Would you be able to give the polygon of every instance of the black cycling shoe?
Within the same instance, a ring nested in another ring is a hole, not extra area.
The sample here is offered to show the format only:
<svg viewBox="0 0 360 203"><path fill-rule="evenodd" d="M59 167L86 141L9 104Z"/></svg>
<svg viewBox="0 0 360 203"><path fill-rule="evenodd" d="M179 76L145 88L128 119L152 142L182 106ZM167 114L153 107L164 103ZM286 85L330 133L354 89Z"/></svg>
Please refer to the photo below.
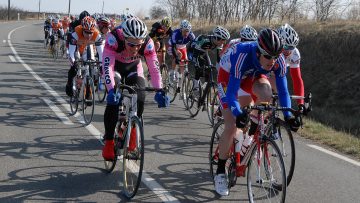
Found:
<svg viewBox="0 0 360 203"><path fill-rule="evenodd" d="M66 94L70 97L74 96L73 95L72 85L70 84L66 84L66 88L65 91L66 89Z"/></svg>
<svg viewBox="0 0 360 203"><path fill-rule="evenodd" d="M180 93L180 87L177 87L176 92L176 93Z"/></svg>

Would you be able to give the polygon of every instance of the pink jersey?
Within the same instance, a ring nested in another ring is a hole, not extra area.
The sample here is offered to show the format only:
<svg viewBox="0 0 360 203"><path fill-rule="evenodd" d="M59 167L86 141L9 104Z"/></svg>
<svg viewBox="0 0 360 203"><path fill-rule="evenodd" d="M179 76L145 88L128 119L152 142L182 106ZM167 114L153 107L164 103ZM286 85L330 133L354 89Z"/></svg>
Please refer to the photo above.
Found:
<svg viewBox="0 0 360 203"><path fill-rule="evenodd" d="M152 86L155 88L162 88L162 81L159 68L159 64L158 60L154 46L153 40L149 37L146 38L144 43L139 50L138 54L135 56L131 56L128 52L125 47L125 38L122 29L116 29L107 35L107 37L103 54L103 59L104 75L106 86L108 90L113 89L115 84L114 77L115 60L124 63L133 63L138 61L137 68L137 73L139 77L144 77L143 69L141 61L141 57L145 57L146 63L150 73Z"/></svg>

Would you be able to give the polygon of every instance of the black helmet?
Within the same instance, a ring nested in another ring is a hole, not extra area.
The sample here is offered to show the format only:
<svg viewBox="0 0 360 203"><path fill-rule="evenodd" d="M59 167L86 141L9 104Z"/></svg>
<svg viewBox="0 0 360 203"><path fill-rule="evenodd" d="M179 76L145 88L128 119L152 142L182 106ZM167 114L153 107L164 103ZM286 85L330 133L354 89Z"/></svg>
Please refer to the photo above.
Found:
<svg viewBox="0 0 360 203"><path fill-rule="evenodd" d="M91 16L90 15L85 9L84 11L80 13L79 18L80 21L83 21L81 20L87 16Z"/></svg>
<svg viewBox="0 0 360 203"><path fill-rule="evenodd" d="M261 30L258 36L257 41L258 48L261 54L270 56L275 57L279 56L282 51L283 47L282 41L280 39L278 35L274 30L267 28L262 30Z"/></svg>

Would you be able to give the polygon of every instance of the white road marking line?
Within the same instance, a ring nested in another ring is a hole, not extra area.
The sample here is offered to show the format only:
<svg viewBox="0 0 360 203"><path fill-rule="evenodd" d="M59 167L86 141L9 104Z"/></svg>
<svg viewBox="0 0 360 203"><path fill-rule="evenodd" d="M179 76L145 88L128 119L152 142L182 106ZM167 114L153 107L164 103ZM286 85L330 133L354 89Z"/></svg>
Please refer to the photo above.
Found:
<svg viewBox="0 0 360 203"><path fill-rule="evenodd" d="M55 106L53 102L46 98L42 98L42 99L54 112L64 124L69 125L73 125L74 123L56 106L56 104Z"/></svg>
<svg viewBox="0 0 360 203"><path fill-rule="evenodd" d="M69 112L71 112L70 105L55 91L37 74L21 59L12 45L11 40L11 34L16 30L24 27L26 26L21 26L10 31L8 35L8 40L9 46L14 54L16 58L33 76L52 96L54 96L58 103L59 103ZM164 202L172 202L176 203L179 202L178 199L170 195L170 193L166 190L152 178L143 170L142 176L143 176L142 180L147 187L151 190ZM102 136L99 130L95 128L92 124L90 124L84 127L96 138L103 144L101 140L102 140ZM76 119L82 123L84 123L84 122L81 115L77 112L74 116L76 117Z"/></svg>
<svg viewBox="0 0 360 203"><path fill-rule="evenodd" d="M11 55L8 55L10 59L12 62L16 62L15 58Z"/></svg>
<svg viewBox="0 0 360 203"><path fill-rule="evenodd" d="M337 158L341 159L357 166L360 166L360 162L358 162L356 161L341 155L336 153L323 148L315 145L312 145L308 144L309 147L313 148L328 154Z"/></svg>

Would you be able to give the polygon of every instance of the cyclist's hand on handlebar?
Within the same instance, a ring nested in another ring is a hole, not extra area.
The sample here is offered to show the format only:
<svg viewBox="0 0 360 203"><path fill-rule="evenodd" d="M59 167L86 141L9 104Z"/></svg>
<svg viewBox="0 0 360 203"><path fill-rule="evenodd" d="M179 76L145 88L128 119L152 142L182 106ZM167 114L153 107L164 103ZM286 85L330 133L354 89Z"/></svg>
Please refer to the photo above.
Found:
<svg viewBox="0 0 360 203"><path fill-rule="evenodd" d="M289 116L291 117L286 117L285 120L286 122L289 126L292 131L297 132L299 128L301 125L300 117L299 116L293 117L295 116Z"/></svg>
<svg viewBox="0 0 360 203"><path fill-rule="evenodd" d="M170 104L170 100L169 95L168 97L163 89L159 89L161 90L157 90L155 96L154 95L154 100L158 103L158 107L161 108L168 107Z"/></svg>
<svg viewBox="0 0 360 203"><path fill-rule="evenodd" d="M118 105L119 103L120 97L120 93L118 93L116 94L114 90L115 89L110 89L112 90L109 90L107 98L107 104L110 105Z"/></svg>
<svg viewBox="0 0 360 203"><path fill-rule="evenodd" d="M236 118L236 127L239 128L245 128L247 125L250 119L248 112L245 110L241 113L243 114L238 115Z"/></svg>

